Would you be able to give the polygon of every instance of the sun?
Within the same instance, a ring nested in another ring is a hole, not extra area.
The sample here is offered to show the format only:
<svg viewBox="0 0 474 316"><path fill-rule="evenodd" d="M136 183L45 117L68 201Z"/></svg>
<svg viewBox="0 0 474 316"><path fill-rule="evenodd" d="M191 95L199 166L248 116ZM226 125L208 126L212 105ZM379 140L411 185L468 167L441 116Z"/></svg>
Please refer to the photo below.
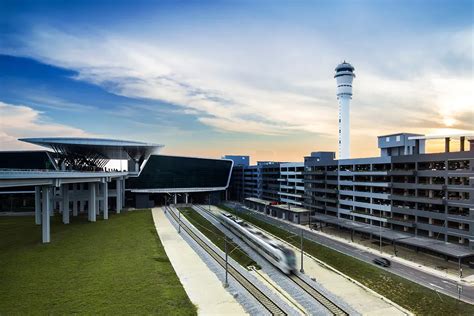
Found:
<svg viewBox="0 0 474 316"><path fill-rule="evenodd" d="M451 127L455 125L456 121L454 118L447 116L443 118L443 122L446 127Z"/></svg>

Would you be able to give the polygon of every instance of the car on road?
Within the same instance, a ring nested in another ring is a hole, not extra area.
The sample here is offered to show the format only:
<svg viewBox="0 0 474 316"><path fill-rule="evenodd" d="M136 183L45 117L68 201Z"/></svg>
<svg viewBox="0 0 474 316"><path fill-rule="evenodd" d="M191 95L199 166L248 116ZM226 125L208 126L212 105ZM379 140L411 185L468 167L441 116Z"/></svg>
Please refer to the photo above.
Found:
<svg viewBox="0 0 474 316"><path fill-rule="evenodd" d="M374 263L383 267L389 267L391 266L391 262L387 259L382 257L379 257L372 260L373 262Z"/></svg>

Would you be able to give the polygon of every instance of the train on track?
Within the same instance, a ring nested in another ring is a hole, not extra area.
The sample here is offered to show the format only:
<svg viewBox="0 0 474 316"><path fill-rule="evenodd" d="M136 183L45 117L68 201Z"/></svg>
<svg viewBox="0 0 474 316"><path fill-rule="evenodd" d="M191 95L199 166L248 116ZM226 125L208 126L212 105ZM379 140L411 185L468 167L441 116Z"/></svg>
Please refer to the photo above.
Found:
<svg viewBox="0 0 474 316"><path fill-rule="evenodd" d="M243 221L228 213L220 212L217 217L221 223L231 231L242 239L257 252L278 268L285 274L290 274L296 270L296 259L294 251L286 247L281 243L276 240L269 237L257 229Z"/></svg>

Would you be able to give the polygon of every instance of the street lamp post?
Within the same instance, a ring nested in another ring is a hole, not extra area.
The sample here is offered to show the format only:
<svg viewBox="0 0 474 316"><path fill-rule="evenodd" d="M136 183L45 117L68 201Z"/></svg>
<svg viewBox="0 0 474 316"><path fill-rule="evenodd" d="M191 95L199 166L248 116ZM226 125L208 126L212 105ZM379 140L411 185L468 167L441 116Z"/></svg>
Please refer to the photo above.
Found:
<svg viewBox="0 0 474 316"><path fill-rule="evenodd" d="M380 211L380 220L379 224L380 222L379 229L379 238L380 248L380 252L382 255L382 211Z"/></svg>
<svg viewBox="0 0 474 316"><path fill-rule="evenodd" d="M312 230L311 223L311 209L309 212L309 226L310 230Z"/></svg>
<svg viewBox="0 0 474 316"><path fill-rule="evenodd" d="M462 285L460 284L457 285L458 294L458 298L459 302L461 300L461 296L463 289Z"/></svg>
<svg viewBox="0 0 474 316"><path fill-rule="evenodd" d="M303 229L301 229L301 238L300 242L301 252L301 267L300 272L303 273L304 273L303 262L303 258L304 260L303 256L304 252L303 251Z"/></svg>

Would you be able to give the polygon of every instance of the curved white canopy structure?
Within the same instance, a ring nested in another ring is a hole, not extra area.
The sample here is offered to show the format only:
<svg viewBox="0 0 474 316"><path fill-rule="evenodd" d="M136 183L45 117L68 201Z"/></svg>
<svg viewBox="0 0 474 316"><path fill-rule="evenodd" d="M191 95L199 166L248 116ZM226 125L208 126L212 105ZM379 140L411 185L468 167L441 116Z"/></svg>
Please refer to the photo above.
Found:
<svg viewBox="0 0 474 316"><path fill-rule="evenodd" d="M63 159L72 165L94 165L102 168L109 160L113 159L132 160L138 163L141 163L148 158L151 154L156 153L163 147L163 145L141 142L124 140L93 138L79 138L57 137L49 138L23 138L18 140L49 148L53 150L57 153L59 157Z"/></svg>

